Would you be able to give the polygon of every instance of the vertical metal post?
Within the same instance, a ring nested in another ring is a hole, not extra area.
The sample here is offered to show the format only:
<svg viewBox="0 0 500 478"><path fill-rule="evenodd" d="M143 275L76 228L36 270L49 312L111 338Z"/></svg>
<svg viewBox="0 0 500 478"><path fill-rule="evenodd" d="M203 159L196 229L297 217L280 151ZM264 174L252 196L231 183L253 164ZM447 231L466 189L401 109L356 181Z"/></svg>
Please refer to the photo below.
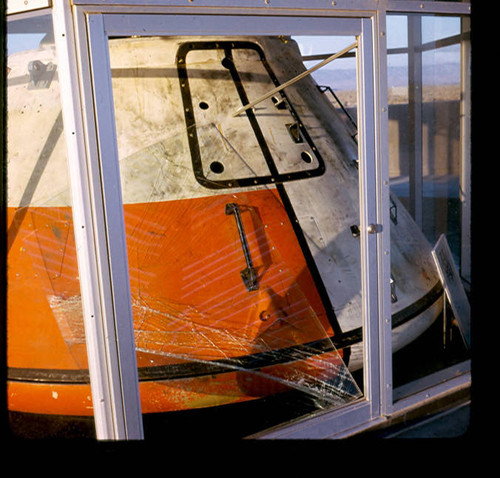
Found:
<svg viewBox="0 0 500 478"><path fill-rule="evenodd" d="M380 415L380 378L381 374L380 363L380 357L378 293L377 233L372 233L377 231L377 203L373 200L376 196L376 134L374 88L373 27L371 19L362 19L362 33L358 38L357 60L358 64L358 116L359 138L358 146L360 162L359 172L360 224L362 283L361 291L362 295L364 356L364 392L371 405L371 415L375 417Z"/></svg>
<svg viewBox="0 0 500 478"><path fill-rule="evenodd" d="M422 164L423 160L422 155L422 48L421 15L408 14L408 88L409 104L408 103L409 128L409 210L415 221L422 228L423 212L422 206L423 190L423 180L422 176L423 168Z"/></svg>
<svg viewBox="0 0 500 478"><path fill-rule="evenodd" d="M376 17L377 24L374 28L374 56L379 59L375 64L375 89L374 93L375 101L375 120L378 124L376 159L378 219L383 226L381 231L378 235L378 249L377 258L379 266L378 273L379 326L380 330L380 395L381 415L386 416L392 412L393 402L392 344L392 322L391 281L391 230L390 210L389 161L388 106L387 63L387 19L385 9L381 8Z"/></svg>
<svg viewBox="0 0 500 478"><path fill-rule="evenodd" d="M84 83L88 80L83 63L78 64L75 46L77 42L70 2L66 0L53 0L53 19L63 113L64 126L68 155L68 164L72 194L72 205L86 339L97 439L142 439L143 434L130 298L129 293L126 255L122 252L124 239L118 241L117 252L110 251L109 229L113 229L112 234L124 236L124 231L119 224L110 224L104 205L113 206L105 192L97 153L89 140L88 133L96 128L93 123L92 102L80 92L86 89ZM80 45L87 45L87 38L80 39ZM86 114L87 124L82 116L82 112Z"/></svg>
<svg viewBox="0 0 500 478"><path fill-rule="evenodd" d="M460 113L461 122L460 129L461 151L461 171L460 186L461 220L462 231L461 238L461 255L460 274L466 281L471 282L471 261L470 257L471 237L471 148L470 144L471 138L471 58L471 50L469 37L467 35L470 30L470 17L463 17L461 20L461 27L462 35L466 36L461 40L461 90Z"/></svg>

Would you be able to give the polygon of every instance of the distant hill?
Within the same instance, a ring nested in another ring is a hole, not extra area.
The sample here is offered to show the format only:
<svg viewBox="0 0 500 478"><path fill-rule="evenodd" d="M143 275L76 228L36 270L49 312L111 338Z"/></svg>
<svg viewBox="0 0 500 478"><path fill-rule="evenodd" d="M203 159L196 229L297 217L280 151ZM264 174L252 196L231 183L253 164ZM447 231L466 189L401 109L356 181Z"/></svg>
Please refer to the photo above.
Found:
<svg viewBox="0 0 500 478"><path fill-rule="evenodd" d="M329 85L336 91L348 91L355 90L356 86L356 74L354 69L328 69L324 68L317 71L312 75L319 85ZM442 85L446 85L459 84L460 78L460 68L458 63L446 63L444 64L424 66L423 73L423 83L437 86ZM389 88L408 85L408 72L406 67L398 66L393 66L388 68L388 84Z"/></svg>

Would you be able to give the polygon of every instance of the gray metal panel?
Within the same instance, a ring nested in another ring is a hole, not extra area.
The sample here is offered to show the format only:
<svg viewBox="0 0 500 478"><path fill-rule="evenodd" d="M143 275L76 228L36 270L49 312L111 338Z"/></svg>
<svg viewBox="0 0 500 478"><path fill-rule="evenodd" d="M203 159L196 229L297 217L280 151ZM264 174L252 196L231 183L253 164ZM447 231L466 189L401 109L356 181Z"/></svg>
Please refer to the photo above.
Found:
<svg viewBox="0 0 500 478"><path fill-rule="evenodd" d="M139 35L147 31L147 35L212 35L216 34L233 35L244 35L248 34L271 35L301 35L324 34L347 35L360 30L360 18L338 18L332 24L332 17L280 17L251 15L247 14L241 15L212 15L172 14L164 17L156 14L133 15L127 14L109 14L104 16L105 28L108 36Z"/></svg>

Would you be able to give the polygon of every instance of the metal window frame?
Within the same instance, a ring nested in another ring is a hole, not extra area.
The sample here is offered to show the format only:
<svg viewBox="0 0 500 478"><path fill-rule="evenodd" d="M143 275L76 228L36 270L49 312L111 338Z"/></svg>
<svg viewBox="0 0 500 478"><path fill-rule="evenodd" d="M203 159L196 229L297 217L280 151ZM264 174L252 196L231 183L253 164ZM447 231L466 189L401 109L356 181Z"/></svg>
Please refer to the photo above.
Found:
<svg viewBox="0 0 500 478"><path fill-rule="evenodd" d="M51 0L7 0L6 13L8 15L13 14L17 14L23 12L27 12L45 9L51 6Z"/></svg>
<svg viewBox="0 0 500 478"><path fill-rule="evenodd" d="M90 106L84 99L91 93L81 81L82 68L88 68L85 63L78 60L75 48L76 35L74 30L72 13L68 3L63 0L53 0L54 33L59 63L60 84L70 86L61 90L61 97L68 155L68 164L73 200L73 211L86 339L97 439L143 439L143 432L130 295L126 256L121 255L125 246L120 216L106 215L104 204L112 193L119 194L119 190L107 187L101 169L102 165L92 153L96 147L96 134ZM116 240L119 247L109 247ZM103 166L109 166L113 162L106 161Z"/></svg>
<svg viewBox="0 0 500 478"><path fill-rule="evenodd" d="M136 35L145 33L149 35L212 34L216 33L233 34L320 34L337 33L357 35L359 43L359 87L365 100L359 114L360 136L364 139L359 142L361 180L360 193L361 209L360 226L364 275L362 288L366 341L365 354L365 396L359 413L367 413L371 418L380 416L381 399L380 384L381 364L379 339L380 333L379 323L380 311L378 300L379 274L384 274L387 280L380 283L389 283L389 270L387 260L382 267L377 258L384 255L376 253L382 242L386 242L385 250L389 249L389 230L387 226L381 234L368 234L369 224L389 224L385 209L377 206L376 195L377 156L379 137L375 109L376 105L374 87L376 83L374 67L375 29L373 13L367 12L357 17L350 15L340 19L337 15L305 15L299 10L276 11L265 14L247 11L228 17L229 12L210 13L208 22L206 14L190 11L171 13L158 10L151 14L133 15L135 11L132 7L118 12L109 9L103 13L89 12L84 8L76 7L77 31L86 33L78 39L81 58L90 58L81 69L83 83L92 85L92 91L85 92L83 101L89 116L87 120L89 125L93 116L96 121L96 136L92 141L97 148L89 152L91 163L100 165L105 210L112 211L117 222L112 230L108 226L107 235L113 246L110 250L110 261L126 265L126 248L124 240L123 209L119 187L120 181L117 156L116 135L114 128L113 103L107 39L112 36ZM388 180L383 187L388 190ZM275 21L280 13L280 22ZM120 299L115 299L115 303L121 303ZM120 277L127 276L121 271Z"/></svg>
<svg viewBox="0 0 500 478"><path fill-rule="evenodd" d="M142 439L143 435L129 289L123 216L106 215L106 210L122 211L116 146L102 140L105 131L115 137L111 106L96 113L96 105L112 105L111 79L101 75L96 90L92 89L92 60L98 58L110 69L104 39L113 29L129 35L136 17L128 15L139 12L151 14L151 20L160 14L194 20L223 18L228 15L252 17L260 25L256 35L268 28L274 33L273 18L288 19L315 18L314 33L330 20L336 18L360 20L359 84L362 97L360 102L361 158L370 158L362 172L360 193L362 241L365 274L363 278L366 318L365 398L352 404L258 435L262 438L320 438L348 436L385 420L387 416L418 405L422 391L399 402L393 397L390 313L390 231L388 175L387 97L385 25L386 14L419 12L464 15L470 14L470 4L455 2L380 0L312 0L291 2L287 0L205 0L199 5L189 0L109 0L104 6L101 0L52 0L52 7L61 83L70 86L62 92L63 111L73 197L75 228L82 292L97 435L98 439ZM426 386L425 397L470 384L470 369L461 365L459 379L455 367L447 371L451 380L440 379L436 386ZM175 33L186 34L208 27L206 23L190 23L183 31L177 21ZM380 234L368 235L367 227L370 223L382 226ZM107 161L100 161L103 154L109 155ZM165 33L165 26L158 25L160 31Z"/></svg>

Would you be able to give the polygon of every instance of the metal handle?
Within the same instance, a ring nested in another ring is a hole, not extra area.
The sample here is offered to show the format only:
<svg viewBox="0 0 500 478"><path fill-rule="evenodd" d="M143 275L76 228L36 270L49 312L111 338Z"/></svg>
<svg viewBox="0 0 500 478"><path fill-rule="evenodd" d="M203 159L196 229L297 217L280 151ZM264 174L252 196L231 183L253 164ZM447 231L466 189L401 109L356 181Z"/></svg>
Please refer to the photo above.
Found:
<svg viewBox="0 0 500 478"><path fill-rule="evenodd" d="M244 255L247 267L240 272L244 284L248 291L253 291L258 289L257 274L253 265L248 245L241 218L240 209L238 205L234 203L228 203L225 207L225 211L226 215L234 214Z"/></svg>
<svg viewBox="0 0 500 478"><path fill-rule="evenodd" d="M369 224L367 227L367 232L370 234L374 234L379 232L382 230L382 226L377 224ZM349 227L353 236L353 237L357 237L360 235L360 231L359 226L355 225L353 225Z"/></svg>

